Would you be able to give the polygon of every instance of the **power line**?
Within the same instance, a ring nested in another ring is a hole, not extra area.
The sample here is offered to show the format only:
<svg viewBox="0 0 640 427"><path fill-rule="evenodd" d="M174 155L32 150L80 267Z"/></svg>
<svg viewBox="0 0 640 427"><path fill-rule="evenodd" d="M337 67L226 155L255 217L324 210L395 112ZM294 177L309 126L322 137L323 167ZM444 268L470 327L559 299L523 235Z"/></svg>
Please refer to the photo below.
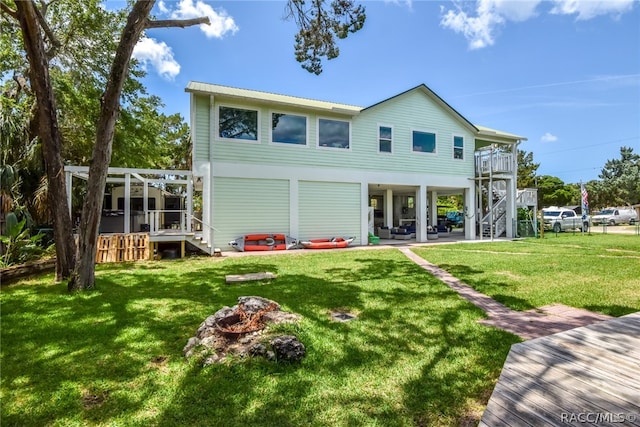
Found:
<svg viewBox="0 0 640 427"><path fill-rule="evenodd" d="M631 137L605 142L598 143L589 145L582 145L578 147L569 148L540 154L539 156L541 156L576 150L581 150L586 148L599 147L597 146L607 145L615 143L619 143L624 141L640 139L640 136L634 136L636 137Z"/></svg>

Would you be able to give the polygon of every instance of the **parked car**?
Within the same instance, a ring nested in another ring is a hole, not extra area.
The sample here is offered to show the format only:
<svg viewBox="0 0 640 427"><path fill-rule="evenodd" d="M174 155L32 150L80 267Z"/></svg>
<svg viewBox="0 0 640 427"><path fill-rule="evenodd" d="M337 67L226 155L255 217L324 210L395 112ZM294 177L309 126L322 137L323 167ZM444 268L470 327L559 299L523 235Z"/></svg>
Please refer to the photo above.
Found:
<svg viewBox="0 0 640 427"><path fill-rule="evenodd" d="M631 225L635 224L638 220L636 211L634 209L616 208L606 208L598 213L597 215L593 216L592 221L593 224L601 224L616 225L626 223Z"/></svg>
<svg viewBox="0 0 640 427"><path fill-rule="evenodd" d="M563 231L578 229L582 231L588 231L589 224L589 220L588 216L579 216L573 209L558 207L550 207L542 210L545 229L550 229L557 233Z"/></svg>

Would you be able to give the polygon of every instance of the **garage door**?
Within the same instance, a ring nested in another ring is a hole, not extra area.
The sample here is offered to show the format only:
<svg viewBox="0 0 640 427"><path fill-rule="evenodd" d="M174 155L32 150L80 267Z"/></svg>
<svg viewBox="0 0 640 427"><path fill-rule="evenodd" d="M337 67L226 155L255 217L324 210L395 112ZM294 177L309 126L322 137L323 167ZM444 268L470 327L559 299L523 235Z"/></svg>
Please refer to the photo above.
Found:
<svg viewBox="0 0 640 427"><path fill-rule="evenodd" d="M229 241L245 234L258 233L283 233L288 234L290 224L289 217L290 213L289 204L289 180L283 180L230 178L215 178L214 183L214 190L213 225L217 230L214 239L216 247L227 248Z"/></svg>
<svg viewBox="0 0 640 427"><path fill-rule="evenodd" d="M299 184L299 234L298 239L307 239L343 236L341 237L360 236L361 209L360 204L361 192L359 183L339 183L302 181Z"/></svg>

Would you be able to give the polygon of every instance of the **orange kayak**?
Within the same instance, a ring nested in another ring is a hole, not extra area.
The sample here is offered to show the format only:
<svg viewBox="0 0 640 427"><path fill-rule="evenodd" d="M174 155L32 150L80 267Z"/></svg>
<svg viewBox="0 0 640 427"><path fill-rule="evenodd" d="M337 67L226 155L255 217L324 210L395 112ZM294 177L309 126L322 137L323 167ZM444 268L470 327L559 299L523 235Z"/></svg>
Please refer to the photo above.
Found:
<svg viewBox="0 0 640 427"><path fill-rule="evenodd" d="M313 239L299 242L304 248L311 249L323 249L344 248L350 245L356 237L351 237L347 239L340 237L335 238Z"/></svg>
<svg viewBox="0 0 640 427"><path fill-rule="evenodd" d="M240 236L228 244L238 251L268 251L294 249L297 245L297 240L284 234L273 234L266 233L262 234L252 234Z"/></svg>

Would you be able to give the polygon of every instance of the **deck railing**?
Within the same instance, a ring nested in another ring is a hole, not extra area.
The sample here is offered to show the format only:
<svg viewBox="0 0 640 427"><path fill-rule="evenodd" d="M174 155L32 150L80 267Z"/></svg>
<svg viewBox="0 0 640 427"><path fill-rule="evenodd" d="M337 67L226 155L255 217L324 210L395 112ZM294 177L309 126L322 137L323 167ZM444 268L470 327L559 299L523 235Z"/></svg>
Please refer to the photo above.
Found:
<svg viewBox="0 0 640 427"><path fill-rule="evenodd" d="M491 173L509 173L513 172L513 155L510 153L492 152L478 152L475 156L476 175L485 175Z"/></svg>
<svg viewBox="0 0 640 427"><path fill-rule="evenodd" d="M153 234L165 230L178 230L183 233L192 232L192 222L188 219L188 214L186 210L150 210L146 212L145 221L149 226L149 232Z"/></svg>

